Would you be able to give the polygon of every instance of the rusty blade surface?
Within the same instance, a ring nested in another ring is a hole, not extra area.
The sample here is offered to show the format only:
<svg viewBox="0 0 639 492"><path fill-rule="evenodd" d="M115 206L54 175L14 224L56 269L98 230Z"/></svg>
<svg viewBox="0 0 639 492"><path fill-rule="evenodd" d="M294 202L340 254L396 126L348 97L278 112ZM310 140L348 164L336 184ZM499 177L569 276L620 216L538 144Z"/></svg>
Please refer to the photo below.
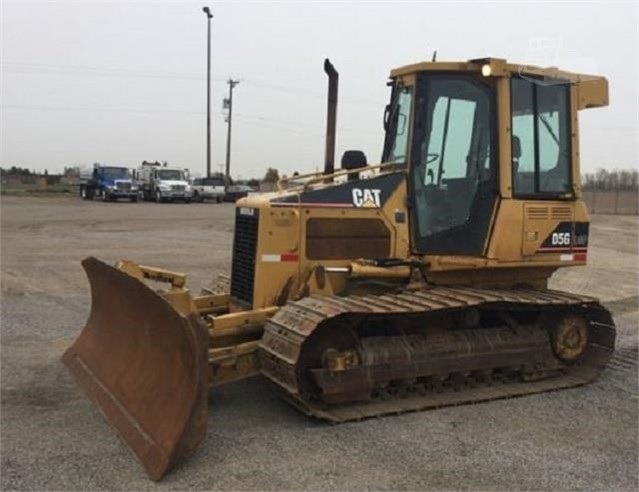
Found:
<svg viewBox="0 0 639 492"><path fill-rule="evenodd" d="M182 316L159 295L140 281L94 258L86 258L82 263L91 285L92 305L89 320L79 337L63 356L63 360L80 384L121 438L141 462L150 478L158 480L181 458L195 448L205 438L207 421L207 331L196 315Z"/></svg>

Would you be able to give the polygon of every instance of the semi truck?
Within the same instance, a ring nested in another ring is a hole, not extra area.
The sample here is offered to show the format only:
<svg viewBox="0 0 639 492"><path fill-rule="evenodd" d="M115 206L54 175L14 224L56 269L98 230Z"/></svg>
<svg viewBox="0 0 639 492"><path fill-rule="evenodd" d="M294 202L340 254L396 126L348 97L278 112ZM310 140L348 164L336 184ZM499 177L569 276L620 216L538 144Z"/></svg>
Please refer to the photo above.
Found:
<svg viewBox="0 0 639 492"><path fill-rule="evenodd" d="M143 161L142 165L138 169L137 176L142 195L144 199L149 201L153 200L159 203L167 201L171 202L178 200L190 203L192 199L192 189L189 183L189 170L180 168L168 166L164 163Z"/></svg>
<svg viewBox="0 0 639 492"><path fill-rule="evenodd" d="M137 202L138 198L138 188L129 168L118 166L107 166L96 162L91 170L82 171L80 177L80 197L87 200L91 200L95 197L100 197L104 201L113 201L119 198L124 198L128 199L132 202Z"/></svg>

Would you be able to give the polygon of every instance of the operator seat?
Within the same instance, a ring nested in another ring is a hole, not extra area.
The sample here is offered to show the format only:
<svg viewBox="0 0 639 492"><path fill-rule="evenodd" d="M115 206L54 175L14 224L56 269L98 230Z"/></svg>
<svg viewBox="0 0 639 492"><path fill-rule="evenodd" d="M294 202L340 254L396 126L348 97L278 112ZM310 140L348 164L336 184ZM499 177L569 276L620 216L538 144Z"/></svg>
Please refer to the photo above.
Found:
<svg viewBox="0 0 639 492"><path fill-rule="evenodd" d="M362 168L367 166L367 159L365 153L359 150L346 150L341 159L341 168L345 170L350 170ZM357 173L350 173L348 176L348 181L353 181L359 179L359 172Z"/></svg>

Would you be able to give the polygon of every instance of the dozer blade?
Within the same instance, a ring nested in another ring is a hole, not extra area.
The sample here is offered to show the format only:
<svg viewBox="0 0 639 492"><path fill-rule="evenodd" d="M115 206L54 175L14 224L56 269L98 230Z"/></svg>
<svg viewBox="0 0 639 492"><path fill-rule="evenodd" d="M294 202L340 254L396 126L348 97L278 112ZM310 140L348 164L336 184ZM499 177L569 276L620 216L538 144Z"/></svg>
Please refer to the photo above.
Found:
<svg viewBox="0 0 639 492"><path fill-rule="evenodd" d="M151 479L158 480L180 459L195 448L205 438L207 421L207 330L195 313L184 317L159 295L140 281L94 258L86 258L82 263L91 285L92 305L89 320L79 337L63 356L63 360L80 384L121 438L139 459Z"/></svg>

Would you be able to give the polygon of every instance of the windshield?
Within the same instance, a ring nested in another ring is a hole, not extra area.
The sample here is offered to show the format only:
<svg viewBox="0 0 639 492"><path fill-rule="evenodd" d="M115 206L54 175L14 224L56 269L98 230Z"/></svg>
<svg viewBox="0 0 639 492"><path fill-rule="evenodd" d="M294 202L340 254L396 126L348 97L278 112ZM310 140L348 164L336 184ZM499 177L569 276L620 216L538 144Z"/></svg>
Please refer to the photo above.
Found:
<svg viewBox="0 0 639 492"><path fill-rule="evenodd" d="M105 178L116 179L126 179L130 178L130 170L126 168L116 167L102 167L102 173Z"/></svg>
<svg viewBox="0 0 639 492"><path fill-rule="evenodd" d="M183 180L183 175L182 171L177 170L173 170L161 169L162 170L158 170L158 178L162 180Z"/></svg>
<svg viewBox="0 0 639 492"><path fill-rule="evenodd" d="M224 179L222 178L206 178L204 179L203 179L201 184L207 186L219 186L223 187L225 186Z"/></svg>
<svg viewBox="0 0 639 492"><path fill-rule="evenodd" d="M384 153L382 158L383 162L400 163L405 163L408 149L408 144L411 110L413 94L412 93L412 87L406 87L398 84L393 89L390 107L387 107L384 124L386 132L386 137Z"/></svg>

